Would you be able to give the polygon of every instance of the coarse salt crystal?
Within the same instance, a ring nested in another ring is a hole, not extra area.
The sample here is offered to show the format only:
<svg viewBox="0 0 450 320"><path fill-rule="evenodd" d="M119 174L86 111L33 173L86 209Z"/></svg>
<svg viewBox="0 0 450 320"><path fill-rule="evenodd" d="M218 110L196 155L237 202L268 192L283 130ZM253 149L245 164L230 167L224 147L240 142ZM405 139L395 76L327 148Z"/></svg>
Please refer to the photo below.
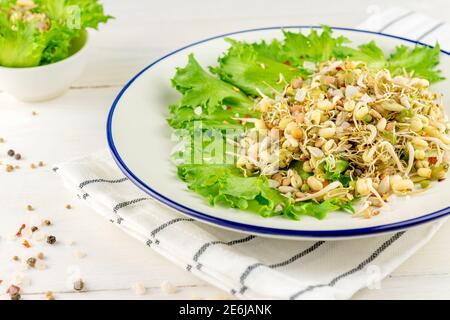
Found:
<svg viewBox="0 0 450 320"><path fill-rule="evenodd" d="M35 268L39 270L43 270L47 268L47 264L43 261L41 260L37 260L35 264Z"/></svg>
<svg viewBox="0 0 450 320"><path fill-rule="evenodd" d="M32 214L29 221L29 225L32 226L39 226L41 224L41 220L42 220L40 216L37 214Z"/></svg>
<svg viewBox="0 0 450 320"><path fill-rule="evenodd" d="M171 282L167 281L163 281L160 286L163 293L168 294L172 294L178 291L177 290L177 289Z"/></svg>
<svg viewBox="0 0 450 320"><path fill-rule="evenodd" d="M7 236L7 240L12 241L16 241L18 237L14 234L11 234Z"/></svg>
<svg viewBox="0 0 450 320"><path fill-rule="evenodd" d="M75 241L71 240L67 240L66 242L65 240L65 245L68 246L74 246L75 245Z"/></svg>
<svg viewBox="0 0 450 320"><path fill-rule="evenodd" d="M37 241L43 241L46 237L46 236L43 232L37 231L32 234L32 238Z"/></svg>
<svg viewBox="0 0 450 320"><path fill-rule="evenodd" d="M86 253L83 252L79 250L77 250L73 252L74 257L77 259L81 259L85 257L86 257Z"/></svg>
<svg viewBox="0 0 450 320"><path fill-rule="evenodd" d="M28 270L29 267L27 263L25 262L27 261L23 261L17 266L16 271L17 272L19 272Z"/></svg>
<svg viewBox="0 0 450 320"><path fill-rule="evenodd" d="M11 276L11 283L17 286L25 285L29 285L31 281L30 280L30 279L21 272L17 272L16 270Z"/></svg>
<svg viewBox="0 0 450 320"><path fill-rule="evenodd" d="M139 283L134 283L131 287L133 291L136 295L143 295L145 294L147 290L143 284Z"/></svg>
<svg viewBox="0 0 450 320"><path fill-rule="evenodd" d="M32 237L33 233L30 228L25 228L22 232L22 236L29 239Z"/></svg>

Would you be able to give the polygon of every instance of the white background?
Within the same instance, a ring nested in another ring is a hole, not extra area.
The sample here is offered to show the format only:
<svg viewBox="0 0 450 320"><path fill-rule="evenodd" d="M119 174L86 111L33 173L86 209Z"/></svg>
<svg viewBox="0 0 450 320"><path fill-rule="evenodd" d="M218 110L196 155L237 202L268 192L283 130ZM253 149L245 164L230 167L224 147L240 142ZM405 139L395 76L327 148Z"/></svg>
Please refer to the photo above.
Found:
<svg viewBox="0 0 450 320"><path fill-rule="evenodd" d="M373 11L395 5L409 8L449 22L450 2L446 0L372 1L360 0L322 1L264 1L260 0L194 1L104 0L106 12L117 17L92 36L89 66L82 77L65 96L49 102L30 105L18 102L0 91L0 136L7 141L0 145L0 162L11 163L5 152L12 147L23 155L23 160L15 162L22 168L8 174L0 165L0 281L0 297L6 298L5 292L12 272L19 266L10 260L14 254L25 258L43 250L49 269L24 271L32 283L23 287L25 299L35 298L42 299L45 291L54 290L57 299L89 299L220 298L224 294L152 252L149 248L128 237L84 205L62 186L60 179L50 169L53 164L105 148L105 121L108 110L115 96L128 79L153 60L164 54L196 40L227 32L257 27L296 24L327 24L333 26L352 27L358 25ZM365 289L355 295L356 299L450 298L450 225L448 222L432 240L384 281L379 289ZM8 234L15 233L20 224L30 220L31 214L50 219L55 225L45 230L58 238L58 245L52 246L34 243L31 249L21 248L20 242L7 241ZM86 284L88 291L84 293L73 293L67 286L67 279L74 270L79 271ZM178 293L171 295L163 294L158 285L166 279L178 287ZM136 296L129 288L134 282L142 282L149 290L145 296ZM47 167L32 170L28 165L43 160ZM77 249L88 254L84 259L76 259L73 254ZM31 213L25 209L30 203L37 209ZM71 211L64 208L70 202L74 207ZM73 240L76 245L70 246L64 244Z"/></svg>

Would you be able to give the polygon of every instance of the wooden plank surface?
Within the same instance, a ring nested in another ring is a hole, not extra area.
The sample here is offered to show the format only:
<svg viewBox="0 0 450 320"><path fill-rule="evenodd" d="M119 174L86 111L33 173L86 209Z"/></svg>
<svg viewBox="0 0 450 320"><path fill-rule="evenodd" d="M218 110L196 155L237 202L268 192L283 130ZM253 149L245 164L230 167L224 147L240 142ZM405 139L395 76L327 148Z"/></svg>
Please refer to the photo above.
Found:
<svg viewBox="0 0 450 320"><path fill-rule="evenodd" d="M54 291L58 299L197 299L229 297L222 292L174 265L126 235L85 206L61 185L61 181L50 169L52 164L90 153L106 147L105 134L105 119L111 103L123 84L141 69L159 56L196 40L227 32L263 26L325 23L331 25L352 27L363 21L368 13L378 10L370 1L274 1L261 3L261 1L187 1L104 0L106 11L117 18L93 35L88 68L67 94L53 101L35 104L18 103L5 93L0 93L0 134L7 142L0 145L0 161L7 164L6 149L13 148L22 153L21 168L10 174L0 169L0 198L2 221L0 225L0 281L0 292L3 293L14 270L22 270L21 263L11 261L12 256L19 255L24 259L40 251L46 253L48 269L24 271L30 283L24 287L24 299L41 299L48 290ZM450 240L450 223L447 223L429 243L399 268L375 290L364 289L356 295L356 299L450 298L450 257L448 247ZM54 225L45 229L46 233L55 235L58 241L55 247L35 242L30 249L24 249L20 242L8 240L8 235L15 233L20 224L30 220L32 215L37 219L49 218ZM443 20L448 20L449 2L444 0L425 2L413 0L395 2ZM81 294L71 292L67 279L77 271L86 282L87 291ZM159 287L162 281L169 281L178 287L177 294L165 295ZM150 289L145 296L136 296L129 287L138 281ZM48 165L32 170L30 164L43 160ZM74 256L76 251L86 252L86 257L78 259ZM382 10L390 1L377 1ZM25 209L31 203L36 210L29 212ZM72 203L73 210L64 209L67 203Z"/></svg>

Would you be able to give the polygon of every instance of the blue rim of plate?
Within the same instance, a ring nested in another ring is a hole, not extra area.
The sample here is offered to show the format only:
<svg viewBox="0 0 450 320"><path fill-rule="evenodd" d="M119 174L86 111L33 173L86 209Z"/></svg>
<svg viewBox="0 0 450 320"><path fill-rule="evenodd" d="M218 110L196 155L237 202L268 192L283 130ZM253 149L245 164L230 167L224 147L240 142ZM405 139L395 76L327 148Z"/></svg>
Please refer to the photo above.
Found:
<svg viewBox="0 0 450 320"><path fill-rule="evenodd" d="M353 237L364 236L397 231L402 230L438 219L450 214L450 207L445 208L419 217L395 223L363 228L334 230L297 230L272 228L257 226L221 219L185 206L159 193L147 185L134 174L127 166L120 156L118 150L116 149L112 135L112 122L115 109L122 96L133 83L139 77L153 66L171 56L181 51L205 42L238 34L259 31L283 29L321 29L321 26L275 26L243 30L224 34L198 41L178 49L158 59L143 69L126 84L117 96L113 103L108 115L107 122L107 141L114 160L123 173L139 188L160 202L182 213L193 217L202 221L237 231L274 236L290 237L321 238L336 238L334 239ZM433 47L418 41L383 33L352 28L332 27L330 29L371 34L400 40L415 44L431 47ZM440 50L443 54L450 55L450 52Z"/></svg>

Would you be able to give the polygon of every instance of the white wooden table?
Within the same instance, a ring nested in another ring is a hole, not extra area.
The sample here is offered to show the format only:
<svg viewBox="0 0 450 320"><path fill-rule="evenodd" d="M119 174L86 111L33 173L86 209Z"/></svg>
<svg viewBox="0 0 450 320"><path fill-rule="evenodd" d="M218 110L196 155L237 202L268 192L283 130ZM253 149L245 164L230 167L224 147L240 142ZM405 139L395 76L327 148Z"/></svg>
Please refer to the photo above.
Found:
<svg viewBox="0 0 450 320"><path fill-rule="evenodd" d="M105 148L105 121L108 110L115 96L127 80L150 62L163 54L196 40L231 31L262 26L324 23L336 26L354 26L363 21L368 13L376 9L371 0L331 1L236 1L187 1L104 0L106 11L117 18L93 35L89 66L82 77L66 95L50 102L31 104L17 102L5 93L0 93L0 136L7 141L0 144L0 161L4 163L10 161L5 152L12 147L24 156L18 163L22 168L8 174L0 165L0 281L0 296L4 298L10 275L19 265L10 258L15 255L25 258L40 251L46 253L48 269L24 271L31 283L23 287L23 299L43 299L45 291L52 290L57 299L146 299L210 298L221 297L223 293L174 265L123 233L84 205L63 187L58 176L50 171L50 165ZM447 223L429 243L385 280L378 290L363 290L356 295L355 299L450 298L450 223ZM57 236L58 244L54 246L33 244L32 248L24 249L19 242L10 242L6 238L33 214L53 221L54 225L46 230ZM433 1L403 0L395 3L449 21L450 4L445 0ZM75 270L79 270L88 290L84 293L74 293L67 287L67 277ZM164 294L159 286L163 280L168 280L178 287L178 293L171 295ZM134 282L140 282L149 289L145 296L137 296L129 289ZM47 164L44 168L31 169L28 165L42 160ZM77 249L88 254L84 259L76 259L73 254ZM391 1L376 1L382 9ZM31 213L25 209L29 203L36 209ZM73 210L64 209L67 203L72 203ZM76 243L72 246L65 245L71 241Z"/></svg>

